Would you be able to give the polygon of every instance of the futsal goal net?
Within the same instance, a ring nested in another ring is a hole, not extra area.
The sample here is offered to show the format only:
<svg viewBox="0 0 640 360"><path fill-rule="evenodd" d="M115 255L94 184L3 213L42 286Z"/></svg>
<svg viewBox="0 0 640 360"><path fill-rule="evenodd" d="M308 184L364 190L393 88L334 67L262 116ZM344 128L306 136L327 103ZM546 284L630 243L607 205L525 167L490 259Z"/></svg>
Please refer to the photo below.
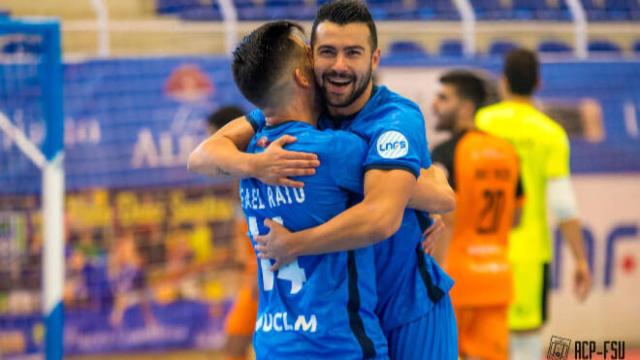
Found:
<svg viewBox="0 0 640 360"><path fill-rule="evenodd" d="M62 71L60 49L60 26L56 20L22 20L2 18L0 22L0 297L0 358L11 358L12 354L34 354L43 352L46 359L62 359L63 314L62 299L64 270L63 211L64 180L63 155Z"/></svg>

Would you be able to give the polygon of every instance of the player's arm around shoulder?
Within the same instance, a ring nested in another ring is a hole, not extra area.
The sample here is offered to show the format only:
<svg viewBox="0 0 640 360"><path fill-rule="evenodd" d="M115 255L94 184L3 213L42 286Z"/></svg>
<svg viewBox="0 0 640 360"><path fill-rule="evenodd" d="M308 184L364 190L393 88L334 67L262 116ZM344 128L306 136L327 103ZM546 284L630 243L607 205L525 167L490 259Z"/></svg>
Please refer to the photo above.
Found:
<svg viewBox="0 0 640 360"><path fill-rule="evenodd" d="M364 212L368 215L368 219L367 228L375 242L391 237L400 227L403 217L405 208L415 189L417 181L416 177L411 173L402 169L392 169L388 170L374 169L370 169L365 173L364 180L364 198L360 205L364 208Z"/></svg>
<svg viewBox="0 0 640 360"><path fill-rule="evenodd" d="M293 136L285 135L272 142L263 152L256 154L246 153L245 150L256 133L253 123L245 117L241 117L232 121L200 144L190 155L187 166L190 171L209 176L228 175L241 178L254 177L268 184L301 187L305 184L299 181L293 181L288 177L313 175L319 163L316 154L288 151L284 149L285 145L297 141Z"/></svg>
<svg viewBox="0 0 640 360"><path fill-rule="evenodd" d="M455 194L448 182L442 170L435 166L431 166L427 169L421 169L415 190L407 206L422 211L437 214L444 214L455 210Z"/></svg>
<svg viewBox="0 0 640 360"><path fill-rule="evenodd" d="M187 167L189 171L208 176L229 175L240 177L246 177L251 175L251 165L252 155L244 153L251 139L255 135L255 130L245 116L233 120L218 131L206 139L193 150L190 155L188 160Z"/></svg>

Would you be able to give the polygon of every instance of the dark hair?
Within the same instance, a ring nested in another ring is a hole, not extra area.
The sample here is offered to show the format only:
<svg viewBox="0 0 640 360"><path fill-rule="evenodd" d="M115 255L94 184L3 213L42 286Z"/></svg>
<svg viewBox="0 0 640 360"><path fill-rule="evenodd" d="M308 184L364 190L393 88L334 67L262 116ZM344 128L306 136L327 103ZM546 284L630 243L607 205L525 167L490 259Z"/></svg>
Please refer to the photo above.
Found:
<svg viewBox="0 0 640 360"><path fill-rule="evenodd" d="M303 28L298 24L287 21L274 21L262 25L245 37L235 50L233 54L232 70L236 84L244 96L257 107L267 107L272 104L273 99L270 95L270 91L291 62L296 60L295 54L298 44L289 37L295 29L304 32Z"/></svg>
<svg viewBox="0 0 640 360"><path fill-rule="evenodd" d="M485 104L487 97L486 85L480 77L470 71L464 70L454 70L448 72L441 76L439 80L443 84L449 84L453 86L458 96L463 99L471 101L474 105L476 110L483 106Z"/></svg>
<svg viewBox="0 0 640 360"><path fill-rule="evenodd" d="M505 58L503 71L509 86L509 90L514 94L527 96L532 95L538 82L539 76L539 62L536 54L532 51L520 48L512 51L507 54Z"/></svg>
<svg viewBox="0 0 640 360"><path fill-rule="evenodd" d="M233 105L224 106L209 115L207 119L207 122L210 127L217 129L219 129L223 127L232 120L236 118L240 117L244 115L244 111L237 106Z"/></svg>
<svg viewBox="0 0 640 360"><path fill-rule="evenodd" d="M363 1L357 0L336 0L324 4L319 8L312 26L311 35L311 44L315 44L317 28L319 24L325 21L331 22L340 25L345 25L353 23L364 23L369 28L370 36L370 44L373 51L377 49L378 45L376 26L370 13Z"/></svg>

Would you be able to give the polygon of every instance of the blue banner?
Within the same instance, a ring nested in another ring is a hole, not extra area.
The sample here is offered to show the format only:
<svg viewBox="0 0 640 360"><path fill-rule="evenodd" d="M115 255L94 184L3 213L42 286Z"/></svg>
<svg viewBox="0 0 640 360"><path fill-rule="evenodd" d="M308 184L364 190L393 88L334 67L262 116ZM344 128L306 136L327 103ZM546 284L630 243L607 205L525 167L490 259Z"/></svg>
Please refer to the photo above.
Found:
<svg viewBox="0 0 640 360"><path fill-rule="evenodd" d="M206 135L206 117L222 105L237 105L245 109L251 109L234 85L226 58L182 58L98 60L66 64L64 68L65 154L66 185L68 190L101 187L113 188L204 184L212 181L186 172L187 156ZM2 134L4 149L0 156L0 182L3 193L37 192L40 186L38 170ZM42 145L44 126L38 117L39 103L31 97L3 111L35 144ZM0 98L10 96L2 91L13 91L12 87L24 88L33 83L32 78L21 78L10 69L3 73L0 65L0 85L4 82L18 85L0 87Z"/></svg>
<svg viewBox="0 0 640 360"><path fill-rule="evenodd" d="M207 115L222 105L236 104L247 110L253 108L240 94L233 82L227 58L184 57L176 58L97 60L66 64L64 69L65 146L66 156L65 165L67 188L73 190L96 187L117 188L147 186L167 186L202 184L209 181L186 172L187 155L206 135L205 119ZM588 99L595 101L601 110L604 138L599 142L589 142L573 139L573 171L578 172L615 172L640 171L640 157L635 156L640 150L637 131L638 110L640 106L640 63L636 61L546 62L542 69L542 87L538 97L562 104ZM39 175L35 167L26 160L5 136L1 135L3 148L0 165L1 192L36 192L40 186ZM37 144L42 144L43 125L30 117L39 116L32 103L18 103L3 111ZM501 66L498 61L489 59L451 61L429 60L412 61L404 59L386 59L385 66L447 67L456 66L478 67L498 75ZM0 71L0 82L9 81L18 85L0 87L0 97L8 97L1 92L25 89L33 80L26 79L26 84L20 84L14 70Z"/></svg>

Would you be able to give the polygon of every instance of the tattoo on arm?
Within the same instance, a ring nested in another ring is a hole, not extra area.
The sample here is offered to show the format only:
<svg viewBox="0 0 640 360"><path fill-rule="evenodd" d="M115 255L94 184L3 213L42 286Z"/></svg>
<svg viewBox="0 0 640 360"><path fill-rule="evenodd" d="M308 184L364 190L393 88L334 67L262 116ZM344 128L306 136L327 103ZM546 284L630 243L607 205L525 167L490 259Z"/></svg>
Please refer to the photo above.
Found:
<svg viewBox="0 0 640 360"><path fill-rule="evenodd" d="M231 173L224 170L220 168L216 168L216 171L217 175L222 176L231 176Z"/></svg>

